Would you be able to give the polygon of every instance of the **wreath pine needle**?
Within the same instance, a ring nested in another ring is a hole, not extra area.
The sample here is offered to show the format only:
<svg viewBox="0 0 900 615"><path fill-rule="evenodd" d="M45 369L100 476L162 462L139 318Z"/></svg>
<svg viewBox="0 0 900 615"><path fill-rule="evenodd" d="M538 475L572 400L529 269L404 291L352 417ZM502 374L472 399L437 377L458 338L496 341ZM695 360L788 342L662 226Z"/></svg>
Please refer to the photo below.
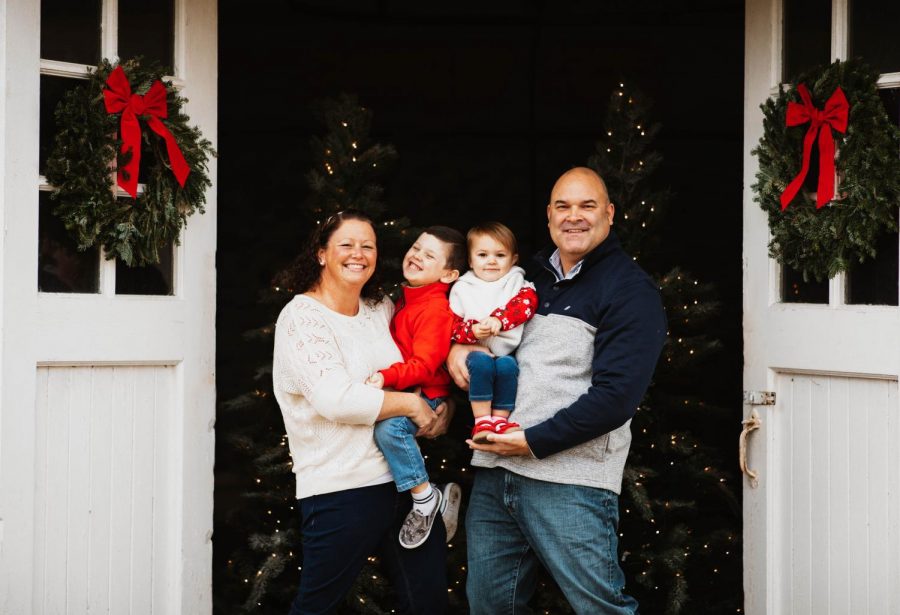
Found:
<svg viewBox="0 0 900 615"><path fill-rule="evenodd" d="M164 81L162 68L157 65L142 65L139 58L115 64L103 59L84 84L67 92L55 110L58 129L46 165L46 178L53 188L54 214L61 219L80 250L102 245L108 259L117 258L130 266L141 266L159 263L161 249L170 244L178 244L181 230L194 212L204 213L205 194L210 185L207 163L216 154L211 144L196 126L191 126L183 108L187 100L180 95L170 82ZM140 180L145 189L135 197L116 197L115 168L124 166L130 158L130 153L121 154L120 115L106 112L103 92L107 79L116 66L122 66L134 94L144 95L156 80L161 80L166 89L168 117L161 120L174 137L190 171L182 188L173 174L163 139L147 127L140 115L141 141Z"/></svg>
<svg viewBox="0 0 900 615"><path fill-rule="evenodd" d="M823 280L847 270L853 263L875 258L877 241L886 233L897 230L900 204L900 131L888 118L877 88L878 74L859 60L847 60L816 68L798 76L795 82L762 104L764 133L753 153L758 157L759 167L753 189L756 201L767 214L771 236L769 251L771 257L801 273L805 279ZM802 190L783 212L780 201L781 194L800 170L804 137L808 126L786 127L785 120L788 102L801 102L797 92L797 84L807 84L815 106L820 109L839 85L843 89L850 106L848 127L845 134L833 133L837 149L836 164L837 180L833 200L817 211L813 193Z"/></svg>

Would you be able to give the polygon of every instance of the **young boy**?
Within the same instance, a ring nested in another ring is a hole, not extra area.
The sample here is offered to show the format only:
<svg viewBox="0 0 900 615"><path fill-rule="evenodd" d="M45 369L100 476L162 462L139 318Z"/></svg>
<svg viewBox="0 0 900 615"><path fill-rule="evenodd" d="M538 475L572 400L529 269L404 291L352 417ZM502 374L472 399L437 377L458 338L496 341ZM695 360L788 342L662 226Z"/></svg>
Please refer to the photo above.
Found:
<svg viewBox="0 0 900 615"><path fill-rule="evenodd" d="M512 231L500 222L488 222L472 228L467 234L468 256L471 270L461 277L450 293L450 306L456 317L452 337L455 342L481 345L491 352L470 352L466 360L470 376L469 398L475 420L471 439L477 443L486 442L489 433L503 433L522 430L519 424L508 420L515 405L519 369L516 361L511 355L518 346L522 336L523 324L534 316L537 305L537 296L533 285L524 279L524 269L515 266L518 259L516 239Z"/></svg>
<svg viewBox="0 0 900 615"><path fill-rule="evenodd" d="M433 226L423 232L405 255L402 265L406 282L390 326L391 333L405 360L373 374L366 383L378 387L389 387L400 390L421 386L421 394L434 410L449 394L451 380L444 366L450 347L451 330L454 320L447 297L450 286L465 267L465 241L461 233L448 227ZM402 546L411 549L423 544L429 536L437 514L443 513L449 542L456 529L461 490L458 484L448 483L440 489L430 483L422 456L415 441L417 426L406 417L397 417L377 422L374 433L376 442L387 461L399 491L411 490L413 507L401 528L399 539Z"/></svg>

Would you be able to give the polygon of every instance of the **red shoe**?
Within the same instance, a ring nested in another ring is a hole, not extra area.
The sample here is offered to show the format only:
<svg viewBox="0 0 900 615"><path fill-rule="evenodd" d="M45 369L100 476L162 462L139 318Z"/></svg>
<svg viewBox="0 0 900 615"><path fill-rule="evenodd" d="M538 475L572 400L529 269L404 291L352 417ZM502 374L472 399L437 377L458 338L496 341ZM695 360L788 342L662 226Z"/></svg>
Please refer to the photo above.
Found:
<svg viewBox="0 0 900 615"><path fill-rule="evenodd" d="M485 419L476 421L472 431L472 438L473 442L481 444L488 442L487 435L491 433L495 433L495 422Z"/></svg>
<svg viewBox="0 0 900 615"><path fill-rule="evenodd" d="M515 422L504 420L506 419L501 419L497 422L496 422L494 427L495 433L501 434L514 432L523 430L522 429L521 425Z"/></svg>

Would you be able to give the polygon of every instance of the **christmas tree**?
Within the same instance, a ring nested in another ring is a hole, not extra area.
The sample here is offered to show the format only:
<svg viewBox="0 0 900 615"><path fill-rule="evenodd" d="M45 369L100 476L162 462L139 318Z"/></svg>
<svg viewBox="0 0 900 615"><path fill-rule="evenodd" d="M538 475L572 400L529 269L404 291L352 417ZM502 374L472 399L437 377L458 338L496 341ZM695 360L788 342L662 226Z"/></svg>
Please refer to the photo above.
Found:
<svg viewBox="0 0 900 615"><path fill-rule="evenodd" d="M658 232L670 192L654 188L653 177L663 158L650 148L661 126L649 120L650 101L638 91L621 82L611 95L603 133L588 164L604 178L616 210L615 229L625 248L659 283L669 323L669 336L651 385L631 425L633 438L620 501L620 549L630 592L638 598L643 612L674 614L688 612L735 612L741 608L741 573L740 550L740 507L729 484L736 483L733 472L724 472L722 454L709 444L727 428L730 415L723 409L704 402L702 385L709 360L720 348L720 343L705 333L718 308L711 285L703 284L681 269L664 265L672 260L661 252Z"/></svg>
<svg viewBox="0 0 900 615"><path fill-rule="evenodd" d="M272 392L271 375L271 349L276 315L293 295L293 290L280 282L282 275L276 275L273 284L262 293L261 303L268 308L269 323L244 334L248 343L264 345L269 351L253 375L253 390L220 404L220 412L227 415L230 427L228 436L234 452L244 462L237 467L245 467L243 501L227 518L229 532L250 538L228 558L226 575L216 590L216 610L222 612L286 613L298 585L301 556L298 514L295 497L295 482L282 417ZM372 114L350 95L343 96L316 104L316 113L324 129L323 135L312 138L313 167L306 175L310 193L303 206L312 219L310 224L318 224L330 215L345 209L357 209L370 215L378 226L380 252L396 254L409 229L409 220L386 217L381 180L397 157L393 146L369 142ZM347 600L348 612L377 613L390 612L388 587L372 558ZM381 259L380 265L390 288L398 284L398 260Z"/></svg>
<svg viewBox="0 0 900 615"><path fill-rule="evenodd" d="M386 214L387 208L383 200L384 187L380 183L398 156L394 146L368 143L373 113L360 105L355 97L345 94L338 98L325 100L315 105L315 111L326 132L321 136L313 136L310 144L313 155L313 166L306 176L310 192L305 207L317 224L332 214L347 209L356 209L369 215L378 225L379 257L379 271L386 282L386 290L394 291L401 280L399 254L403 253L408 236L414 232L406 218L393 218Z"/></svg>

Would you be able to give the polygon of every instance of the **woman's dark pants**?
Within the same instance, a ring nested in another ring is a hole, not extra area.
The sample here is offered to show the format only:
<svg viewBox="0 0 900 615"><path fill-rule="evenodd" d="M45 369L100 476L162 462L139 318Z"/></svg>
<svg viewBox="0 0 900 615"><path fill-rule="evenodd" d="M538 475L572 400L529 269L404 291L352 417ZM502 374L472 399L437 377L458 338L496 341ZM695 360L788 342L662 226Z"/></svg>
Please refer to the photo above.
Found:
<svg viewBox="0 0 900 615"><path fill-rule="evenodd" d="M299 500L302 528L302 557L300 586L289 615L325 614L334 612L343 601L370 555L379 556L397 595L397 613L434 614L445 613L447 606L446 558L445 530L442 519L438 517L428 540L416 549L405 549L398 543L399 528L412 505L409 492L397 493L393 482L308 497Z"/></svg>

